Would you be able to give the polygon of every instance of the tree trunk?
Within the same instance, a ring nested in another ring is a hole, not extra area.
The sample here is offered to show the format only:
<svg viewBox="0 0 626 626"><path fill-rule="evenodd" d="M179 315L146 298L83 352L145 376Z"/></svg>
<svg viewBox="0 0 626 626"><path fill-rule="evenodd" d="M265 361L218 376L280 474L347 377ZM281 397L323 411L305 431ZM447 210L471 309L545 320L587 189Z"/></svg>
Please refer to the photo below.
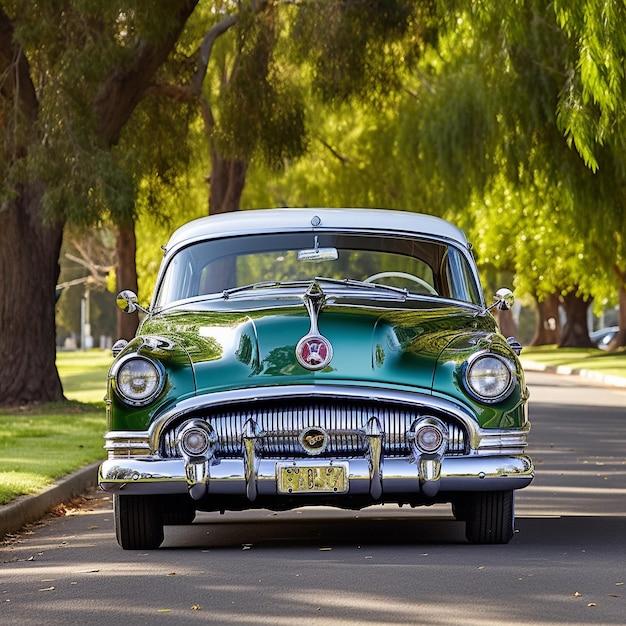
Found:
<svg viewBox="0 0 626 626"><path fill-rule="evenodd" d="M536 298L537 312L535 330L534 336L529 345L536 346L558 344L560 340L559 301L559 294L553 294L541 301Z"/></svg>
<svg viewBox="0 0 626 626"><path fill-rule="evenodd" d="M248 163L243 161L225 159L217 150L211 149L211 161L212 167L210 179L209 214L217 214L235 211L239 210L241 197L245 185Z"/></svg>
<svg viewBox="0 0 626 626"><path fill-rule="evenodd" d="M55 290L60 270L58 263L62 240L63 224L43 226L43 188L34 181L13 189L16 195L4 201L0 211L0 362L4 368L0 377L0 405L10 406L63 400L63 391L56 367ZM0 96L3 100L3 166L6 167L28 154L28 141L40 141L35 131L38 114L38 102L27 58L16 40L11 21L0 6L0 70L3 76Z"/></svg>
<svg viewBox="0 0 626 626"><path fill-rule="evenodd" d="M0 252L0 361L3 365L3 374L0 378L0 405L13 406L64 400L63 389L56 367L55 290L60 270L58 262L61 246L63 229L61 225L42 226L42 190L38 185L32 184L18 190L18 196L6 203L0 213L0 230L3 241Z"/></svg>
<svg viewBox="0 0 626 626"><path fill-rule="evenodd" d="M138 282L136 268L136 236L133 220L117 225L116 250L116 288L118 293L126 288L138 293ZM126 313L118 309L117 314L117 331L118 339L125 339L129 341L135 336L139 324L138 312Z"/></svg>
<svg viewBox="0 0 626 626"><path fill-rule="evenodd" d="M493 312L497 315L495 315L501 334L507 337L517 337L517 327L511 310L498 310Z"/></svg>
<svg viewBox="0 0 626 626"><path fill-rule="evenodd" d="M578 296L571 292L562 297L562 304L565 311L566 319L561 340L557 347L594 347L589 337L587 311L591 302Z"/></svg>

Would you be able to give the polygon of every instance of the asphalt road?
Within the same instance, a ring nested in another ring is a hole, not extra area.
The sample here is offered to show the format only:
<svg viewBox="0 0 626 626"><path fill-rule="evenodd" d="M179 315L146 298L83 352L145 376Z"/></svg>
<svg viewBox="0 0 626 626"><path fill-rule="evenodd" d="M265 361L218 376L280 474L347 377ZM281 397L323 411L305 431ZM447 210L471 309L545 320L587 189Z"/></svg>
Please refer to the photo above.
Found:
<svg viewBox="0 0 626 626"><path fill-rule="evenodd" d="M528 378L532 396L530 451L538 467L533 485L517 494L517 534L507 546L472 546L465 543L462 524L453 520L448 506L417 509L378 506L358 513L314 508L278 514L269 511L199 515L192 527L167 527L163 549L147 552L124 552L115 543L111 503L108 495L93 491L83 504L63 517L45 519L0 549L0 623L14 626L60 624L108 625L161 624L305 625L374 624L470 625L625 624L626 615L626 390L607 389L573 378L531 373Z"/></svg>

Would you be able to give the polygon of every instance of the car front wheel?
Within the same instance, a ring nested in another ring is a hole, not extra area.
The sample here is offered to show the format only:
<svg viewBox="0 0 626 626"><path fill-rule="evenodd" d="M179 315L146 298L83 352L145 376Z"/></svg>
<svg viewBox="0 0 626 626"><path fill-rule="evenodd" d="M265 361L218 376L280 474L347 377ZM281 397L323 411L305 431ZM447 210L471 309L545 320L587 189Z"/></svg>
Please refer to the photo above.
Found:
<svg viewBox="0 0 626 626"><path fill-rule="evenodd" d="M125 550L145 550L158 548L164 539L163 520L161 505L157 497L146 495L124 496L114 495L115 526L118 544Z"/></svg>
<svg viewBox="0 0 626 626"><path fill-rule="evenodd" d="M466 525L465 532L467 540L473 544L507 544L514 535L514 498L513 491L494 491L492 492L478 492L468 497L464 516Z"/></svg>

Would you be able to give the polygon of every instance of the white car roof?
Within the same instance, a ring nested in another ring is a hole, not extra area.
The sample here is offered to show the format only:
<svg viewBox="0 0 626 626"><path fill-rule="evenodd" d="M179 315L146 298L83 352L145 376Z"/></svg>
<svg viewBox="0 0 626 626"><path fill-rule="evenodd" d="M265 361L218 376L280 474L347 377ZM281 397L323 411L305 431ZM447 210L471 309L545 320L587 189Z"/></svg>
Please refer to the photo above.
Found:
<svg viewBox="0 0 626 626"><path fill-rule="evenodd" d="M167 252L193 242L218 237L280 232L301 231L309 228L317 233L326 230L359 231L373 231L429 235L453 240L464 247L468 247L467 239L461 230L446 220L430 215L397 210L353 208L280 208L238 211L199 218L184 225L174 232L165 248Z"/></svg>

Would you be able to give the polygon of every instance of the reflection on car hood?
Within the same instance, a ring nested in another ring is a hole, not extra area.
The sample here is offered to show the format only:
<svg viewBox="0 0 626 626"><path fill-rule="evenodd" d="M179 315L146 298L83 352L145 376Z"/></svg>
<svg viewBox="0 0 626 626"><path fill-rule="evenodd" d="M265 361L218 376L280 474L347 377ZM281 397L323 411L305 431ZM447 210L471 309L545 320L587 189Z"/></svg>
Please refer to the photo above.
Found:
<svg viewBox="0 0 626 626"><path fill-rule="evenodd" d="M333 357L328 366L318 371L309 371L299 364L295 354L296 344L310 331L311 321L302 303L278 304L259 310L232 309L204 311L198 305L192 310L191 305L146 319L141 330L143 335L149 334L168 338L176 345L186 350L193 365L198 393L256 386L318 382L408 386L431 390L437 360L446 348L456 353L476 350L476 342L495 331L495 323L491 315L477 315L475 310L453 305L419 301L399 309L390 302L387 307L327 304L318 317L319 332L332 344Z"/></svg>

